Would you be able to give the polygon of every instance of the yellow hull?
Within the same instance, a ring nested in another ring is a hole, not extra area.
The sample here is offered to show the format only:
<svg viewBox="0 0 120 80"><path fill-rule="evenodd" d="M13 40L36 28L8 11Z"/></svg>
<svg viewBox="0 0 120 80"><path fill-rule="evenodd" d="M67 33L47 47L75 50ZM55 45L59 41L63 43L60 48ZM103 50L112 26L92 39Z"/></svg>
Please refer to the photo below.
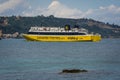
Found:
<svg viewBox="0 0 120 80"><path fill-rule="evenodd" d="M42 41L47 42L82 42L86 41L97 42L101 40L101 36L99 35L75 35L77 36L73 35L62 35L64 36L60 35L37 35L27 34L23 34L23 36L26 40L31 41L39 41L44 42Z"/></svg>

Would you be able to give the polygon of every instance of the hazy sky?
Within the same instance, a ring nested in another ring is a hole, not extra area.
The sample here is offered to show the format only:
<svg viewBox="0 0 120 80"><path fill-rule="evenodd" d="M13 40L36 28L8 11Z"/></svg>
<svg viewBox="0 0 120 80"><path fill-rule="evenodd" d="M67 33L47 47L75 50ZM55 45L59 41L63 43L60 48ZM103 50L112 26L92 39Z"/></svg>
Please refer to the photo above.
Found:
<svg viewBox="0 0 120 80"><path fill-rule="evenodd" d="M112 24L112 23L119 24L120 26L120 0L0 0L0 16L10 16L14 15L29 16L33 16L42 15L46 16L53 15L56 17L69 18L91 18L99 21L108 22Z"/></svg>

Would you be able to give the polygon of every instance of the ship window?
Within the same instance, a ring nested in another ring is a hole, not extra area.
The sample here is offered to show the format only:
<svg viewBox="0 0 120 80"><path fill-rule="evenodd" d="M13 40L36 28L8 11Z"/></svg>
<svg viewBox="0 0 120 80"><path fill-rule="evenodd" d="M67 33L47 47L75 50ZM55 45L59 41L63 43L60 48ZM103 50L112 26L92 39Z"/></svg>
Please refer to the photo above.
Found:
<svg viewBox="0 0 120 80"><path fill-rule="evenodd" d="M87 35L84 33L77 33L80 35Z"/></svg>
<svg viewBox="0 0 120 80"><path fill-rule="evenodd" d="M77 33L70 32L72 33L66 32L28 32L28 34L33 34L46 35L87 35L84 33L78 33L76 32Z"/></svg>

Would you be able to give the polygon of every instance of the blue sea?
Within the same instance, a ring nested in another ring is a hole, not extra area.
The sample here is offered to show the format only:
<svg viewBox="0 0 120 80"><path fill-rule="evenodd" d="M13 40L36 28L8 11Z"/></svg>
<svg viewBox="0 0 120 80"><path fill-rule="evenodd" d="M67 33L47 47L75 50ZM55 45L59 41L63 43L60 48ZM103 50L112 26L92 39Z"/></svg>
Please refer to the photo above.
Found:
<svg viewBox="0 0 120 80"><path fill-rule="evenodd" d="M4 39L0 40L0 80L120 80L120 39L103 39L102 41L98 42L29 42L24 39ZM82 73L68 73L58 74L64 69L83 69L88 70L88 72Z"/></svg>

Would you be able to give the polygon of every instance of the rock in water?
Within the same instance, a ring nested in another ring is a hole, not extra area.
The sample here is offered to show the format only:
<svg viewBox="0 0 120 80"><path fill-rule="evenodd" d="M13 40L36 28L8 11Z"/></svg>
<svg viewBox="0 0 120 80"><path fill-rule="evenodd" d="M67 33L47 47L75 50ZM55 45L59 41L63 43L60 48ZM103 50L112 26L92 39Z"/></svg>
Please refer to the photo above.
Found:
<svg viewBox="0 0 120 80"><path fill-rule="evenodd" d="M64 69L64 71L63 69L61 73L77 73L88 72L87 70L75 69Z"/></svg>

